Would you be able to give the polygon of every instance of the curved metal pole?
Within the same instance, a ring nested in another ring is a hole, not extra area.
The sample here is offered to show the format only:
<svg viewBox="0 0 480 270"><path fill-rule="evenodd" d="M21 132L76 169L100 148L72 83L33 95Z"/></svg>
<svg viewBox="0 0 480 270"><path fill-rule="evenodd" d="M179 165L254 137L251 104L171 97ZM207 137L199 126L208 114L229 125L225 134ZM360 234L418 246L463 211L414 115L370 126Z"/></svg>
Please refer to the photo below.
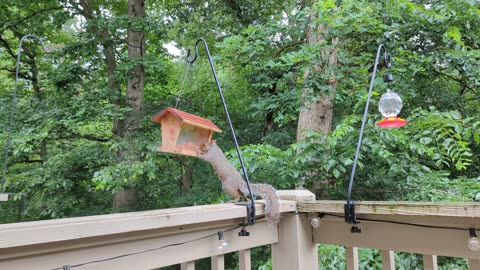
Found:
<svg viewBox="0 0 480 270"><path fill-rule="evenodd" d="M255 224L255 205L253 195L251 188L250 183L247 172L241 153L239 146L234 128L230 117L226 102L215 70L213 61L211 57L207 43L204 38L199 38L195 44L195 54L193 58L194 59L190 59L190 49L188 50L187 55L187 62L193 64L196 60L198 56L198 45L201 41L203 43L206 50L207 56L212 72L222 103L232 134L236 149L238 157L240 162L247 186L249 192L251 203L250 209L249 207L248 225L252 225Z"/></svg>
<svg viewBox="0 0 480 270"><path fill-rule="evenodd" d="M351 196L357 164L360 152L363 136L365 126L370 102L371 96L373 89L378 64L381 52L384 51L384 55L383 59L385 64L387 68L391 68L391 56L387 56L387 51L386 47L382 43L378 47L374 65L373 73L371 78L369 90L365 108L361 126L353 164L349 185L348 187L347 198L345 206L345 222L352 224L357 224L355 212L354 204L351 200ZM360 232L358 228L352 226L352 232Z"/></svg>
<svg viewBox="0 0 480 270"><path fill-rule="evenodd" d="M18 81L19 72L21 56L23 41L28 38L33 39L37 39L40 43L45 53L51 52L45 49L45 47L42 41L39 37L32 35L24 35L20 40L17 56L16 67L14 87L13 96L11 107L11 112L10 112L8 132L5 150L3 166L3 170L1 184L1 189L0 193L4 193L5 189L6 172L7 162L8 157L11 138L14 111L16 100L16 96Z"/></svg>

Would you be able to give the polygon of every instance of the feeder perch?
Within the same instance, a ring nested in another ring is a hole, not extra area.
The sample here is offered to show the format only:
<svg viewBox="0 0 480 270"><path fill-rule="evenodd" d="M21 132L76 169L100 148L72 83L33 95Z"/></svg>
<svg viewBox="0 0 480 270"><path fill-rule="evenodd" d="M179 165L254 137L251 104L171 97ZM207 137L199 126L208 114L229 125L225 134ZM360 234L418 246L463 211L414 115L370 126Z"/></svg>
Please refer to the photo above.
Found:
<svg viewBox="0 0 480 270"><path fill-rule="evenodd" d="M203 143L211 140L214 131L215 132L222 133L221 129L217 127L214 123L207 119L191 114L170 107L169 106L152 117L151 120L161 125L161 129L162 145L156 148L158 151L178 154L197 157L197 148Z"/></svg>
<svg viewBox="0 0 480 270"><path fill-rule="evenodd" d="M0 201L8 201L8 194L4 193L0 193Z"/></svg>

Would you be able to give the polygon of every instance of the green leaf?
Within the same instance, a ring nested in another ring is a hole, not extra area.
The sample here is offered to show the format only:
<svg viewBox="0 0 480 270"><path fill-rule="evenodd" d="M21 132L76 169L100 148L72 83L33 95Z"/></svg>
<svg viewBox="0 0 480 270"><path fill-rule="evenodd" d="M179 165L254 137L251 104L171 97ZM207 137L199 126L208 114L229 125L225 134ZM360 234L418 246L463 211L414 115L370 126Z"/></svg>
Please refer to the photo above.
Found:
<svg viewBox="0 0 480 270"><path fill-rule="evenodd" d="M334 177L337 178L340 176L340 171L336 169L334 169L333 172Z"/></svg>
<svg viewBox="0 0 480 270"><path fill-rule="evenodd" d="M473 137L474 141L478 144L480 144L480 131L475 131L473 135Z"/></svg>

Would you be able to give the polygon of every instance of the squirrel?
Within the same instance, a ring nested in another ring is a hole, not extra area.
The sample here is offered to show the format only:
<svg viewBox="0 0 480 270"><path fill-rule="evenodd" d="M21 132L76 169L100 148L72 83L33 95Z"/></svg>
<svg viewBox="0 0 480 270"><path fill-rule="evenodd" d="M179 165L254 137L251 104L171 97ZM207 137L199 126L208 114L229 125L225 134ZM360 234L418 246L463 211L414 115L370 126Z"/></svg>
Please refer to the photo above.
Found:
<svg viewBox="0 0 480 270"><path fill-rule="evenodd" d="M246 183L243 179L240 174L229 161L228 161L223 152L217 145L215 140L208 141L200 145L197 152L199 158L210 163L213 167L221 181L223 191L235 199L233 201L238 201L242 200L247 201L248 188ZM270 184L250 184L251 189L254 194L257 194L265 200L265 215L266 219L269 224L277 224L279 220L279 200L275 190Z"/></svg>

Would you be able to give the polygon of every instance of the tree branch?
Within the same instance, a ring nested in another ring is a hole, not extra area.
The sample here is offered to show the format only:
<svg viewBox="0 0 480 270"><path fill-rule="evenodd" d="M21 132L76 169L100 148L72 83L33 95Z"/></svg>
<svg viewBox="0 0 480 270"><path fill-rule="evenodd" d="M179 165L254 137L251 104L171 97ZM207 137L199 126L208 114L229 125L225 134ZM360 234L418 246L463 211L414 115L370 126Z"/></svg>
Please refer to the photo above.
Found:
<svg viewBox="0 0 480 270"><path fill-rule="evenodd" d="M242 24L247 25L249 24L249 21L245 17L242 9L240 5L234 0L224 0L224 1L230 9L234 13L237 18Z"/></svg>
<svg viewBox="0 0 480 270"><path fill-rule="evenodd" d="M42 9L35 11L28 15L22 18L15 22L8 24L2 29L0 29L0 33L3 32L8 29L14 27L27 20L41 13L42 13L54 10L59 10L64 8L61 6L57 6L55 7L50 7Z"/></svg>
<svg viewBox="0 0 480 270"><path fill-rule="evenodd" d="M6 40L1 36L1 33L0 36L0 41L4 46L6 49L8 53L12 58L16 59L16 55L12 50L10 46Z"/></svg>
<svg viewBox="0 0 480 270"><path fill-rule="evenodd" d="M279 49L274 55L273 57L275 58L279 56L284 50L285 52L285 50L298 45L306 43L306 40L302 39L304 40L300 40L296 42L288 44Z"/></svg>
<svg viewBox="0 0 480 270"><path fill-rule="evenodd" d="M474 89L468 86L464 81L459 78L457 78L449 74L444 73L434 69L433 72L434 72L440 75L444 76L453 80L460 84L462 87L462 89L460 95L462 96L464 93L465 88L468 89L474 93L476 93L478 92Z"/></svg>
<svg viewBox="0 0 480 270"><path fill-rule="evenodd" d="M23 161L26 163L43 163L43 161L41 160L31 160L27 158L27 159Z"/></svg>
<svg viewBox="0 0 480 270"><path fill-rule="evenodd" d="M103 142L107 142L112 139L110 138L112 137L104 138L100 137L96 137L92 135L86 134L79 134L75 132L70 130L64 125L60 125L59 128L59 130L67 133L67 135L65 136L59 136L58 139L85 139L93 141Z"/></svg>
<svg viewBox="0 0 480 270"><path fill-rule="evenodd" d="M32 77L29 76L21 72L19 72L18 76L21 78L28 80L32 80ZM9 72L13 74L15 74L16 70L15 69L1 68L0 69L0 70L4 70Z"/></svg>
<svg viewBox="0 0 480 270"><path fill-rule="evenodd" d="M92 135L84 134L78 134L74 132L70 131L66 131L69 133L69 136L59 138L62 139L84 139L92 141L102 142L106 142L110 141L111 138L106 138L96 137Z"/></svg>

